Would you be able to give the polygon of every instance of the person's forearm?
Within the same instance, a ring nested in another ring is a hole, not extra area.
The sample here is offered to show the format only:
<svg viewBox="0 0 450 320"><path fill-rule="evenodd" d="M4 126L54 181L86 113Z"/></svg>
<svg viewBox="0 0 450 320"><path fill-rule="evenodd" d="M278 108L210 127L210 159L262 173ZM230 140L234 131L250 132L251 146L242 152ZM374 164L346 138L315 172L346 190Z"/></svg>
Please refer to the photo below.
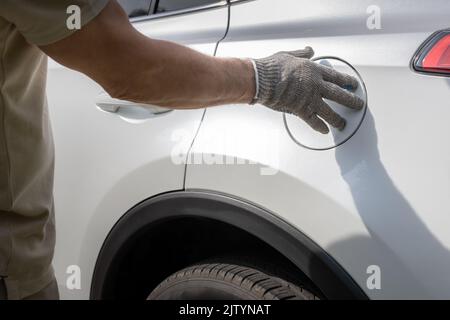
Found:
<svg viewBox="0 0 450 320"><path fill-rule="evenodd" d="M138 40L140 49L132 63L127 62L121 67L123 76L122 81L117 81L114 87L110 88L111 93L115 98L175 108L198 108L233 103L250 103L255 95L255 76L253 66L250 60L233 58L218 58L205 55L186 47L171 42L154 40L141 36Z"/></svg>
<svg viewBox="0 0 450 320"><path fill-rule="evenodd" d="M232 58L215 58L198 52L187 47L170 42L151 39L138 32L129 22L126 14L115 1L110 1L96 18L74 34L53 44L41 47L42 50L54 59L70 68L77 70L87 75L97 82L113 97L126 100L176 108L197 108L228 103L247 103L251 101L255 92L255 77L252 63L248 60Z"/></svg>

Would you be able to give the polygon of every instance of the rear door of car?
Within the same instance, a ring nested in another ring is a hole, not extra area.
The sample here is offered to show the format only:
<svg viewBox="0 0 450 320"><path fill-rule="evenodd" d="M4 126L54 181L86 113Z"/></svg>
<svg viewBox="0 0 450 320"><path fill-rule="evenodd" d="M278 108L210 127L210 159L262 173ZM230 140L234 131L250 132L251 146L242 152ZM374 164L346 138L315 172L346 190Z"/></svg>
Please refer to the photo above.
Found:
<svg viewBox="0 0 450 320"><path fill-rule="evenodd" d="M105 96L102 88L86 76L49 61L47 92L56 146L55 199L57 218L57 245L55 259L55 269L61 288L62 296L71 298L88 297L90 278L97 254L108 232L122 214L141 201L155 194L183 188L185 165L179 160L184 157L199 126L203 110L177 110L155 115L138 107L116 109ZM226 1L202 0L183 1L175 0L120 0L121 4L129 15L134 27L149 37L175 41L207 54L213 55L217 43L224 35L227 27L228 11ZM67 291L64 285L68 265L79 265L83 271L82 290ZM99 101L103 103L104 111L98 107ZM172 157L173 149L178 153Z"/></svg>
<svg viewBox="0 0 450 320"><path fill-rule="evenodd" d="M303 147L297 140L305 136L301 133L296 138L289 130L282 115L259 105L254 106L232 105L208 109L190 155L186 181L187 189L209 189L244 199L268 209L295 226L321 246L343 266L371 298L450 298L450 240L448 229L450 222L450 146L448 139L450 132L449 78L419 74L410 69L410 60L423 41L435 31L449 27L450 2L445 0L426 1L414 0L341 0L308 1L304 0L257 0L253 1L232 1L229 32L219 46L217 56L264 57L279 51L301 49L308 45L313 47L317 56L336 56L349 62L360 73L368 91L368 108L359 130L339 147L318 150ZM378 269L381 273L381 287L370 285L370 276ZM287 115L287 122L296 125L302 121Z"/></svg>

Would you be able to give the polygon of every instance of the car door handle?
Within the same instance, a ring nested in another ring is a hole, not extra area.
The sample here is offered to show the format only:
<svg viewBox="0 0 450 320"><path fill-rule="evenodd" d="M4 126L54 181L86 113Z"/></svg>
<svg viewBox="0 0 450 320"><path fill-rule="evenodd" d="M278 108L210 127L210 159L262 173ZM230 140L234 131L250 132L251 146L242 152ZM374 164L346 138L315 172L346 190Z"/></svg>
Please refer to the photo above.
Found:
<svg viewBox="0 0 450 320"><path fill-rule="evenodd" d="M135 118L135 117L140 119L145 118L149 118L153 116L162 114L167 113L174 109L171 109L154 105L141 103L137 103L124 100L116 99L111 97L106 93L102 93L97 97L95 102L97 107L103 111L110 113L116 114L124 117Z"/></svg>

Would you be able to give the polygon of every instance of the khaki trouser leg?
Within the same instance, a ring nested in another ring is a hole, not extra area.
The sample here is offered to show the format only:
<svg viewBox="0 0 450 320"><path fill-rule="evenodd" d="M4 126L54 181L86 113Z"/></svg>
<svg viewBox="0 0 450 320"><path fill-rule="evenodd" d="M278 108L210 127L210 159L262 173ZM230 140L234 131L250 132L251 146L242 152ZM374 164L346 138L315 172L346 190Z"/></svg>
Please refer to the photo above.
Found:
<svg viewBox="0 0 450 320"><path fill-rule="evenodd" d="M59 293L57 284L56 280L53 280L50 284L40 291L30 296L24 298L23 300L59 300Z"/></svg>
<svg viewBox="0 0 450 320"><path fill-rule="evenodd" d="M6 286L3 279L1 277L0 279L0 300L5 300L7 299L7 295Z"/></svg>
<svg viewBox="0 0 450 320"><path fill-rule="evenodd" d="M44 288L38 292L30 296L23 298L23 300L59 300L59 292L56 280L54 280ZM8 298L7 291L5 283L3 279L0 279L0 300L7 300Z"/></svg>

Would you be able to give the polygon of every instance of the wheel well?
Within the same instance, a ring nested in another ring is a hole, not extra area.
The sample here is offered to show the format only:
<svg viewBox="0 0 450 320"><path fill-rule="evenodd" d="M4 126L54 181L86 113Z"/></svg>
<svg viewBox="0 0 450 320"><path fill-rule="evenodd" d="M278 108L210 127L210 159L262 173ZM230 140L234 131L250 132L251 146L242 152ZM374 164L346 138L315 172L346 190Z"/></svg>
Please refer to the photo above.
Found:
<svg viewBox="0 0 450 320"><path fill-rule="evenodd" d="M324 251L302 233L271 213L249 203L223 195L200 191L182 191L159 195L145 201L132 209L123 216L113 228L104 243L98 257L93 276L91 291L91 299L144 299L160 282L173 273L199 261L236 263L261 269L267 273L281 277L298 285L302 285L320 297L335 299L346 299L350 298L367 299L367 297L348 274Z"/></svg>
<svg viewBox="0 0 450 320"><path fill-rule="evenodd" d="M168 276L186 267L202 261L225 261L258 268L277 276L306 287L318 295L322 295L319 290L295 265L273 248L261 240L243 230L219 221L198 217L183 217L153 225L148 227L143 234L135 238L119 263L115 278L109 280L113 284L107 298L120 299L145 299L156 286Z"/></svg>

